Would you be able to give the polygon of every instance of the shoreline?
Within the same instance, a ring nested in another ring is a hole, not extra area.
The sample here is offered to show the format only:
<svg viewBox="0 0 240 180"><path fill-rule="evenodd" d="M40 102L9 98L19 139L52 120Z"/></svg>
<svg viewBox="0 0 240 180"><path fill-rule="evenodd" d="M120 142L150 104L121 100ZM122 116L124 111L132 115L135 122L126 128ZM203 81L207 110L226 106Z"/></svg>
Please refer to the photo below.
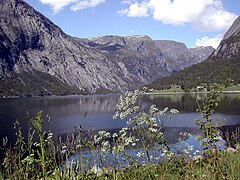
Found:
<svg viewBox="0 0 240 180"><path fill-rule="evenodd" d="M175 95L182 94L207 94L211 93L209 91L201 92L202 91L197 92L193 91L189 92L179 92L181 91L177 92L178 91L174 92L160 92L161 91L154 93L155 92L150 93L146 93L146 94L151 95L173 95L177 94ZM222 91L222 93L227 94L236 94L240 93L240 91Z"/></svg>
<svg viewBox="0 0 240 180"><path fill-rule="evenodd" d="M108 94L77 94L73 95L69 94L70 95L60 95L42 96L10 96L6 96L0 97L0 99L10 99L27 98L47 98L56 97L61 98L68 97L72 97L85 96L83 97L92 96L118 96L122 94L123 93L112 93ZM146 95L171 95L188 94L207 94L211 93L209 91L201 92L202 91L197 92L193 91L189 92L183 92L179 91L173 92L164 92L158 91L160 92L152 92L144 94ZM236 94L240 93L240 91L222 91L223 94Z"/></svg>

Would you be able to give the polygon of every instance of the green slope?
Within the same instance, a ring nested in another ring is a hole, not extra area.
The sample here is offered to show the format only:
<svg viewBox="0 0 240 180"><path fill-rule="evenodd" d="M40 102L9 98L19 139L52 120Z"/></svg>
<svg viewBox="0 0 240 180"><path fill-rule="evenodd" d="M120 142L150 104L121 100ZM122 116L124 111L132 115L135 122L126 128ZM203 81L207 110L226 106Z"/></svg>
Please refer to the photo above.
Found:
<svg viewBox="0 0 240 180"><path fill-rule="evenodd" d="M190 89L197 86L197 85L204 84L217 83L222 82L228 79L232 79L236 84L240 83L240 57L235 57L230 59L224 60L225 59L212 60L208 60L198 64L194 65L176 73L167 77L162 78L155 81L151 84L149 86L150 88L159 89L159 90L168 88L172 85L179 85L184 89Z"/></svg>
<svg viewBox="0 0 240 180"><path fill-rule="evenodd" d="M0 96L35 96L54 95L60 95L75 94L79 94L83 93L78 88L69 86L69 85L59 80L55 77L48 74L37 71L35 71L31 73L30 72L14 73L12 77L11 78L3 79L0 80Z"/></svg>

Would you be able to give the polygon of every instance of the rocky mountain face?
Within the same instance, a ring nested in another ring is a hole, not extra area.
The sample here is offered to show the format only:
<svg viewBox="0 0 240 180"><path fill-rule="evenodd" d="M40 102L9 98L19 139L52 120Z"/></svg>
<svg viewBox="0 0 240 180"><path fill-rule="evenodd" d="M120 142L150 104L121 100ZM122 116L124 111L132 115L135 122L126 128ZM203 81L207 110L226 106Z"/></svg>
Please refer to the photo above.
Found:
<svg viewBox="0 0 240 180"><path fill-rule="evenodd" d="M0 73L2 78L11 75L11 72L24 72L22 71L32 72L35 70L49 74L72 86L89 91L93 91L99 88L107 88L120 90L126 88L128 84L126 80L123 79L120 71L116 72L117 66L114 62L109 61L103 54L84 46L73 38L65 34L62 30L41 14L36 11L22 0L4 0L0 2L1 6L0 13L1 26L0 27L0 37L1 55L0 59L1 64Z"/></svg>
<svg viewBox="0 0 240 180"><path fill-rule="evenodd" d="M225 34L223 38L223 39L218 47L211 56L210 59L212 58L215 59L227 59L231 58L240 57L240 17L238 17L230 28Z"/></svg>
<svg viewBox="0 0 240 180"><path fill-rule="evenodd" d="M41 76L39 83L43 79L46 83L39 84L58 82L60 88L65 85L89 92L93 92L100 89L108 90L121 91L137 87L150 82L157 78L162 77L186 67L204 60L206 57L200 57L188 50L184 44L171 41L154 41L146 36L118 37L120 36L107 36L98 38L84 39L74 38L66 34L57 26L44 16L22 0L1 0L0 4L0 81L1 79L0 94L4 91L9 78L20 86L22 85L22 89L28 89L27 77ZM54 94L47 86L44 87L40 86L45 93ZM11 92L15 91L14 86L11 86ZM25 73L23 78L20 74ZM51 82L47 81L51 78Z"/></svg>
<svg viewBox="0 0 240 180"><path fill-rule="evenodd" d="M102 37L93 38L85 39L78 39L78 41L105 54L109 59L115 59L119 66L121 67L131 74L145 75L146 80L138 78L142 81L150 82L158 77L162 77L178 71L184 69L184 68L203 61L211 54L214 48L210 47L200 47L188 49L184 43L174 41L166 40L153 40L147 36L128 36L124 37L118 36L104 36Z"/></svg>
<svg viewBox="0 0 240 180"><path fill-rule="evenodd" d="M178 71L184 69L184 68L201 62L207 59L209 55L213 52L214 48L209 46L210 47L200 47L192 48L188 49L184 43L176 42L177 41L162 40L158 40L154 42L157 46L168 59L166 62L170 68L170 71Z"/></svg>
<svg viewBox="0 0 240 180"><path fill-rule="evenodd" d="M194 55L199 58L199 60L200 62L205 60L212 54L215 49L211 46L206 46L208 47L202 47L190 48L189 51Z"/></svg>

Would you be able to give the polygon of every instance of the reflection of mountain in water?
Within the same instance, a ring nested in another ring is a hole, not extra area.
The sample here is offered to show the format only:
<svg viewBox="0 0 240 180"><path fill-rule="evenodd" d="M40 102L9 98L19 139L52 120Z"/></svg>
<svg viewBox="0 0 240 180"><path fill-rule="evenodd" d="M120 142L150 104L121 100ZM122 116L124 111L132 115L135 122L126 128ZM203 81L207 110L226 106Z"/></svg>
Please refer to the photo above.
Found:
<svg viewBox="0 0 240 180"><path fill-rule="evenodd" d="M13 125L16 119L18 119L23 129L23 134L27 134L28 124L29 126L28 120L36 115L38 111L43 110L44 114L49 114L53 122L51 129L56 133L61 134L73 132L75 126L81 124L86 130L87 128L96 130L103 129L113 129L120 128L125 126L126 121L122 120L113 120L112 116L115 110L116 105L119 100L119 96L115 95L110 96L108 95L97 96L93 95L91 96L77 96L55 97L23 98L1 99L0 104L0 120L1 124L0 133L0 139L6 136L10 137L11 135L10 141L15 137L15 133L13 130ZM195 120L200 116L196 112L197 106L196 99L198 99L200 104L202 104L202 100L206 94L186 95L181 94L181 95L144 95L141 102L143 109L149 109L151 104L156 104L161 109L166 107L179 109L180 113L179 115L175 115L163 117L160 118L165 123L166 133L170 132L174 129L180 129L181 132L183 128L195 129ZM214 114L214 118L222 120L226 120L222 125L229 125L240 124L240 98L238 94L224 94L216 114ZM26 118L27 111L30 118ZM172 132L169 136L174 134Z"/></svg>
<svg viewBox="0 0 240 180"><path fill-rule="evenodd" d="M198 108L198 102L200 106L201 105L203 104L203 99L208 95L206 94L176 94L172 95L151 95L143 96L143 102L147 103L148 105L152 104L156 104L158 108L164 108L166 107L178 109L181 112L195 112ZM240 114L240 98L239 94L223 94L221 97L221 101L216 109L217 112L227 114Z"/></svg>

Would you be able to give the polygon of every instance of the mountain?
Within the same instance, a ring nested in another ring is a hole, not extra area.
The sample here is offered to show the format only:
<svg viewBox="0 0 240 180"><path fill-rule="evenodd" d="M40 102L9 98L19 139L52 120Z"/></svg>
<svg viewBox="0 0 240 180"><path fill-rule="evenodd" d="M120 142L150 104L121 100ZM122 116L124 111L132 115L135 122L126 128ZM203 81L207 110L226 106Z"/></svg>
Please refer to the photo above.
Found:
<svg viewBox="0 0 240 180"><path fill-rule="evenodd" d="M238 17L233 24L225 34L217 49L212 53L206 61L199 63L187 68L167 77L161 78L155 81L149 86L157 89L161 89L170 87L170 85L181 85L185 89L190 89L197 86L201 84L218 83L225 81L226 79L230 79L234 80L235 85L240 83L240 26L240 17Z"/></svg>
<svg viewBox="0 0 240 180"><path fill-rule="evenodd" d="M124 37L120 36L106 36L94 38L84 39L79 39L79 42L83 42L86 45L102 52L111 59L114 58L118 61L123 61L130 58L139 60L142 59L143 61L148 57L147 63L150 63L150 61L154 61L153 64L155 64L161 68L165 68L163 72L166 71L166 72L159 75L172 74L170 73L175 72L197 63L204 61L213 52L214 48L210 47L202 47L192 48L188 49L184 43L168 40L153 40L147 36L142 36L136 35L134 36L128 36ZM150 69L150 74L153 70L155 74L156 73L153 69Z"/></svg>
<svg viewBox="0 0 240 180"><path fill-rule="evenodd" d="M192 65L203 61L215 50L211 47L205 47L207 48L200 47L193 49L188 49L184 43L174 41L166 40L153 40L147 36L142 36L136 35L134 36L106 36L93 38L83 39L78 38L78 41L84 44L90 48L92 48L104 54L109 59L115 60L119 67L124 70L126 77L135 77L137 83L134 83L137 85L146 84L152 81L158 77L162 77L173 73Z"/></svg>
<svg viewBox="0 0 240 180"><path fill-rule="evenodd" d="M189 51L194 55L200 59L200 61L198 61L198 63L203 61L207 59L212 53L215 49L211 46L205 46L207 47L202 47L190 48Z"/></svg>
<svg viewBox="0 0 240 180"><path fill-rule="evenodd" d="M218 47L211 56L212 59L226 59L235 58L233 57L239 58L240 56L240 17L238 17L230 28L225 34L223 38L223 39Z"/></svg>
<svg viewBox="0 0 240 180"><path fill-rule="evenodd" d="M133 36L129 37L107 36L98 38L84 39L73 37L66 34L57 26L47 18L33 8L23 0L2 0L0 3L1 6L0 11L0 96L11 95L43 95L84 93L118 91L122 91L138 87L144 84L151 82L157 78L165 76L203 60L184 47L189 54L185 53L179 58L175 56L170 56L171 52L165 53L164 45L146 36ZM177 46L172 46L172 54L177 50ZM166 48L168 43L174 44L178 42L166 41Z"/></svg>
<svg viewBox="0 0 240 180"><path fill-rule="evenodd" d="M2 78L11 77L13 72L18 73L26 72L33 75L35 71L43 72L47 75L55 77L65 84L82 90L91 91L101 87L108 87L119 90L119 87L126 87L127 83L115 70L117 68L114 62L110 62L103 54L84 46L68 35L63 32L58 26L54 25L51 21L35 10L25 2L21 0L5 0L0 2L1 4L0 16L1 22L0 33L1 45L1 68L0 73ZM25 82L22 82L24 88ZM47 89L46 92L51 91Z"/></svg>

